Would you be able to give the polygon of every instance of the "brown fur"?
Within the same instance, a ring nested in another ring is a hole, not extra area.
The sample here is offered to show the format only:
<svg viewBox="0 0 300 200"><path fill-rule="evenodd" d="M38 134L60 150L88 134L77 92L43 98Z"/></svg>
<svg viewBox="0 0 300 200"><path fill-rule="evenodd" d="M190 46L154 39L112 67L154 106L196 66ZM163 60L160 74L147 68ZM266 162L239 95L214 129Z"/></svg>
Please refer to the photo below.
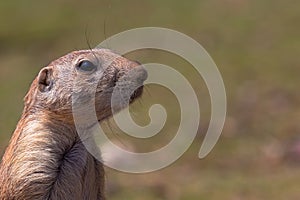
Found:
<svg viewBox="0 0 300 200"><path fill-rule="evenodd" d="M128 71L136 67L138 64L115 54L108 50L100 49L97 50L85 50L73 52L54 61L46 67L42 69L38 76L33 82L28 93L25 98L25 107L20 120L3 157L0 167L0 199L6 200L15 199L25 200L40 199L105 199L104 194L104 171L102 163L96 159L88 152L77 134L73 119L72 110L72 92L79 93L84 102L85 96L95 95L96 99L95 106L99 122L112 114L111 109L110 100L111 94L116 82L121 80ZM83 74L74 68L81 58L103 66L110 61L114 61L104 71L102 76L97 72L90 74ZM124 78L123 83L144 81L146 73L142 68L131 81ZM99 80L96 95L92 93L89 88L90 84ZM89 127L88 121L82 120L82 126ZM73 88L74 79L79 80L78 85ZM92 141L92 137L87 139Z"/></svg>

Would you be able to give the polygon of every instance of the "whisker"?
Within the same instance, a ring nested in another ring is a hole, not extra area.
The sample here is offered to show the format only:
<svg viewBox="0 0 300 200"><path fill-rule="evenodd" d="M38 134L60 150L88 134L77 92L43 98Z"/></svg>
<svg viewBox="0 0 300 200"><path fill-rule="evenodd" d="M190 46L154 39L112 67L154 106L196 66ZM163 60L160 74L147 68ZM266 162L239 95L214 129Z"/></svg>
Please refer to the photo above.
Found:
<svg viewBox="0 0 300 200"><path fill-rule="evenodd" d="M148 95L151 97L151 93L149 91L149 87L150 86L146 85L144 86L144 90L147 94Z"/></svg>
<svg viewBox="0 0 300 200"><path fill-rule="evenodd" d="M117 131L116 132L114 131L113 130L111 123L111 122L108 118L107 121L106 120L108 126L109 126L110 129L112 134L113 134L118 142L125 147L128 148L128 145L124 143L122 139L117 133ZM118 129L114 129L116 130Z"/></svg>
<svg viewBox="0 0 300 200"><path fill-rule="evenodd" d="M103 29L104 37L106 42L105 42L107 50L108 49L110 49L109 45L109 41L107 39L106 23L107 22L108 14L110 12L105 12L104 18ZM106 10L111 10L111 3L109 0L108 9Z"/></svg>
<svg viewBox="0 0 300 200"><path fill-rule="evenodd" d="M95 54L92 47L91 48L90 42L88 38L88 32L87 34L88 28L88 26L86 26L85 32L85 36L86 42L88 46L89 50L90 50L94 57L97 61L97 64L100 64L100 62L98 58Z"/></svg>
<svg viewBox="0 0 300 200"><path fill-rule="evenodd" d="M105 15L103 26L104 38L106 42L107 37L106 32L106 17ZM107 42L106 44L106 48L109 48Z"/></svg>

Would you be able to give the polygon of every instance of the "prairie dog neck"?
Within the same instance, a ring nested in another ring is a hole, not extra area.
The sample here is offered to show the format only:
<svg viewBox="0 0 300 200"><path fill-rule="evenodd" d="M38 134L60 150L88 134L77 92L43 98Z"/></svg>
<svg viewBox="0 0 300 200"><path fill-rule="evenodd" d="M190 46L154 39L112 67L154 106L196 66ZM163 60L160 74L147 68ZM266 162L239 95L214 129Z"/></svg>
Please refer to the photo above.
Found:
<svg viewBox="0 0 300 200"><path fill-rule="evenodd" d="M39 116L23 116L21 119L12 139L12 142L7 151L6 155L14 155L10 157L4 155L0 172L0 181L5 188L0 189L0 197L4 197L1 192L6 191L6 196L16 197L24 199L104 199L102 192L104 189L104 172L102 164L98 160L94 159L92 155L88 153L78 136L74 127L60 122L53 119L46 122L41 121L37 119L45 119L45 117ZM3 177L9 177L9 180L1 180ZM38 190L36 183L39 183ZM17 166L13 162L18 162ZM30 120L33 118L37 120Z"/></svg>

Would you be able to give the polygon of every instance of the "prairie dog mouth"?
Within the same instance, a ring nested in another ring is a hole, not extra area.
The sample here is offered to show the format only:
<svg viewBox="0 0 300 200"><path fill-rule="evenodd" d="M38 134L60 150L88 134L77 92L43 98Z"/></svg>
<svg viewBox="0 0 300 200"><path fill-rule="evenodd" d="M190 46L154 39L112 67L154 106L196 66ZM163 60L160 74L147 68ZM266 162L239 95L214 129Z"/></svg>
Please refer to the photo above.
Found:
<svg viewBox="0 0 300 200"><path fill-rule="evenodd" d="M142 95L143 91L143 86L141 86L137 89L136 89L130 97L129 103L131 103L136 99Z"/></svg>
<svg viewBox="0 0 300 200"><path fill-rule="evenodd" d="M147 78L148 75L147 72L144 67L140 65L141 66L139 66L135 68L135 72L137 76L136 81L138 85L140 85L132 94L130 98L130 103L134 101L137 98L141 96L143 92L144 82Z"/></svg>
<svg viewBox="0 0 300 200"><path fill-rule="evenodd" d="M129 100L129 103L131 103L137 98L141 96L143 92L143 86L144 82L147 78L147 72L143 66L139 65L135 67L118 79L114 89L117 91L119 97L124 100Z"/></svg>

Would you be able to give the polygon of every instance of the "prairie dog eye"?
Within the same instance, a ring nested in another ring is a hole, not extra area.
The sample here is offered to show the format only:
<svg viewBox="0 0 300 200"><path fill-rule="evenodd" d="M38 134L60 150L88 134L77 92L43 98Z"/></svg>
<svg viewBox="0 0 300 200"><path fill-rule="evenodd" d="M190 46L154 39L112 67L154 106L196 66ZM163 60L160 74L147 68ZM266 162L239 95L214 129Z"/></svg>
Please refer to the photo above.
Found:
<svg viewBox="0 0 300 200"><path fill-rule="evenodd" d="M82 60L84 61L80 61L76 67L79 71L86 72L92 72L96 70L97 68L97 66L90 61L86 60Z"/></svg>

